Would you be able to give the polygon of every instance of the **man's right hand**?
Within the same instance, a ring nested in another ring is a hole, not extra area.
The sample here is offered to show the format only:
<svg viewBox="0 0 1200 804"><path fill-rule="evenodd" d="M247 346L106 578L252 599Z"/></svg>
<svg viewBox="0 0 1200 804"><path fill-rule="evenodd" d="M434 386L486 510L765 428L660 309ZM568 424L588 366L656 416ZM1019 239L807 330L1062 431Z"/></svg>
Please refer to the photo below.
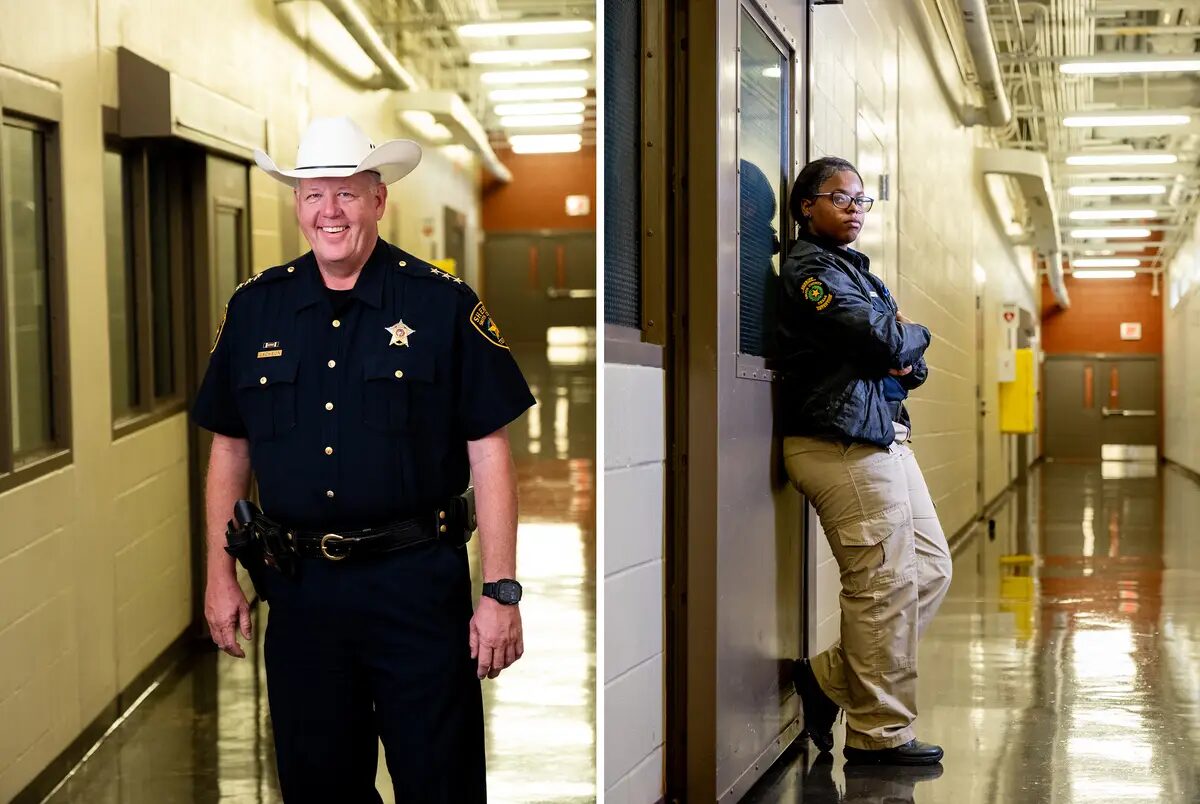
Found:
<svg viewBox="0 0 1200 804"><path fill-rule="evenodd" d="M205 595L205 615L213 642L224 652L236 658L245 658L245 654L236 638L238 629L246 640L252 639L252 626L248 602L238 583L235 574L217 579L208 578Z"/></svg>
<svg viewBox="0 0 1200 804"><path fill-rule="evenodd" d="M896 317L897 321L903 324L911 324L915 323L901 312L897 310Z"/></svg>

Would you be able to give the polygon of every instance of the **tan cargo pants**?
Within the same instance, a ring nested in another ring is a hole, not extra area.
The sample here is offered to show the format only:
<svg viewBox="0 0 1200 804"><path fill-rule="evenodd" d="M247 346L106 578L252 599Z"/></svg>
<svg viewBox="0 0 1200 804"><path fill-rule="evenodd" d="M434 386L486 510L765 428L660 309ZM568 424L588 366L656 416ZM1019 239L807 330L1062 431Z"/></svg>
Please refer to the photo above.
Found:
<svg viewBox="0 0 1200 804"><path fill-rule="evenodd" d="M847 746L871 750L895 747L915 738L911 724L916 716L917 640L939 608L951 582L952 560L926 484L911 448L899 441L886 449L871 445L805 437L789 437L784 440L786 467L793 484L814 504L841 574L841 640L811 660L814 675L824 692L847 713Z"/></svg>

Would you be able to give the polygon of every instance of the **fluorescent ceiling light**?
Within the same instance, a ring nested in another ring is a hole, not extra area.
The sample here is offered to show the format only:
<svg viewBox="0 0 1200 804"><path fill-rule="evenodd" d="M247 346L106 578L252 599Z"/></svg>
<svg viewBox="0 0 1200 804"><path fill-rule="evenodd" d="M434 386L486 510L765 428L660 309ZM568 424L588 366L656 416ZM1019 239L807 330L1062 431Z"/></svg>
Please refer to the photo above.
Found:
<svg viewBox="0 0 1200 804"><path fill-rule="evenodd" d="M1070 232L1071 237L1079 239L1112 238L1144 238L1150 236L1151 230L1147 228L1129 227L1115 227L1111 228L1083 229L1075 229Z"/></svg>
<svg viewBox="0 0 1200 804"><path fill-rule="evenodd" d="M500 126L507 128L526 128L557 127L582 125L585 117L581 114L567 114L563 115L533 115L500 117Z"/></svg>
<svg viewBox="0 0 1200 804"><path fill-rule="evenodd" d="M1166 185L1156 184L1128 184L1122 185L1116 184L1108 185L1092 185L1076 186L1068 188L1068 194L1076 197L1101 196L1159 195L1166 192Z"/></svg>
<svg viewBox="0 0 1200 804"><path fill-rule="evenodd" d="M402 118L419 133L427 139L436 143L447 142L453 139L453 135L446 126L436 121L432 113L420 110L406 110L401 113Z"/></svg>
<svg viewBox="0 0 1200 804"><path fill-rule="evenodd" d="M591 32L595 25L589 20L546 20L544 21L528 21L470 24L460 26L457 30L459 37L472 38L514 36L554 35Z"/></svg>
<svg viewBox="0 0 1200 804"><path fill-rule="evenodd" d="M587 98L587 89L583 87L532 87L521 89L502 89L492 90L489 94L489 98L494 102L515 102L538 101L571 100Z"/></svg>
<svg viewBox="0 0 1200 804"><path fill-rule="evenodd" d="M1136 276L1136 272L1129 270L1099 270L1097 271L1074 271L1070 274L1073 278L1080 279L1131 279Z"/></svg>
<svg viewBox="0 0 1200 804"><path fill-rule="evenodd" d="M1140 266L1141 261L1136 258L1078 258L1072 260L1072 266L1078 268L1135 268Z"/></svg>
<svg viewBox="0 0 1200 804"><path fill-rule="evenodd" d="M773 66L762 69L762 77L775 78L780 78L782 74L782 69L778 66Z"/></svg>
<svg viewBox="0 0 1200 804"><path fill-rule="evenodd" d="M1191 122L1191 116L1180 114L1156 114L1134 115L1112 114L1097 114L1095 115L1078 115L1068 116L1063 119L1064 125L1068 127L1119 127L1166 126L1185 125Z"/></svg>
<svg viewBox="0 0 1200 804"><path fill-rule="evenodd" d="M500 116L579 114L584 112L585 107L583 102L573 102L543 103L508 104L495 105L494 112Z"/></svg>
<svg viewBox="0 0 1200 804"><path fill-rule="evenodd" d="M1151 209L1129 209L1125 210L1079 210L1070 212L1069 217L1074 220L1112 220L1143 219L1157 217L1157 213Z"/></svg>
<svg viewBox="0 0 1200 804"><path fill-rule="evenodd" d="M1143 153L1130 152L1132 153L1106 154L1080 154L1067 157L1066 164L1074 166L1109 166L1132 165L1163 165L1174 164L1178 162L1178 157L1173 154L1141 152Z"/></svg>
<svg viewBox="0 0 1200 804"><path fill-rule="evenodd" d="M1084 75L1110 75L1167 72L1191 72L1200 71L1200 59L1192 58L1172 58L1154 57L1125 60L1083 60L1062 62L1059 66L1059 71L1065 74Z"/></svg>
<svg viewBox="0 0 1200 804"><path fill-rule="evenodd" d="M494 71L485 72L480 75L482 83L490 85L519 84L580 82L588 81L590 74L587 69L547 69L545 70Z"/></svg>
<svg viewBox="0 0 1200 804"><path fill-rule="evenodd" d="M1081 253L1087 256L1111 256L1117 253L1115 249L1099 249L1097 250L1085 250Z"/></svg>
<svg viewBox="0 0 1200 804"><path fill-rule="evenodd" d="M510 135L509 141L514 153L523 154L548 153L564 153L575 152L581 149L582 138L581 134L555 134L553 135Z"/></svg>
<svg viewBox="0 0 1200 804"><path fill-rule="evenodd" d="M534 64L563 61L582 61L591 58L591 51L586 48L561 48L557 49L514 49L494 51L482 51L474 52L469 55L469 61L473 64Z"/></svg>

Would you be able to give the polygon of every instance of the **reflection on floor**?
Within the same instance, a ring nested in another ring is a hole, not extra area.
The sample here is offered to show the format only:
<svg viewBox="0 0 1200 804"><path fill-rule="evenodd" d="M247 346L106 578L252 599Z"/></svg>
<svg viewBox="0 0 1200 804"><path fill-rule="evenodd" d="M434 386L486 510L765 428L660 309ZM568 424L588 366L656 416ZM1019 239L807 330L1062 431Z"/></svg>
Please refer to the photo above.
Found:
<svg viewBox="0 0 1200 804"><path fill-rule="evenodd" d="M520 510L518 573L526 591L522 609L526 650L523 660L495 680L484 682L488 755L489 802L582 802L595 800L595 581L596 574L595 497L596 392L594 354L587 349L551 350L542 345L513 349L540 404L509 428L519 478ZM257 644L250 646L246 662L206 652L164 679L49 801L95 804L233 801L266 804L279 801L262 660L263 614L256 613ZM394 800L381 754L378 787L386 802ZM478 541L471 542L471 566L478 590Z"/></svg>
<svg viewBox="0 0 1200 804"><path fill-rule="evenodd" d="M935 771L846 768L840 756L845 727L838 725L834 762L814 763L813 750L795 747L752 792L747 801L864 802L973 804L979 802L1200 802L1200 540L1194 536L1200 485L1173 467L1057 463L1033 470L1029 483L1013 492L991 526L983 522L955 558L955 576L948 598L920 646L918 737L944 745L947 758Z"/></svg>

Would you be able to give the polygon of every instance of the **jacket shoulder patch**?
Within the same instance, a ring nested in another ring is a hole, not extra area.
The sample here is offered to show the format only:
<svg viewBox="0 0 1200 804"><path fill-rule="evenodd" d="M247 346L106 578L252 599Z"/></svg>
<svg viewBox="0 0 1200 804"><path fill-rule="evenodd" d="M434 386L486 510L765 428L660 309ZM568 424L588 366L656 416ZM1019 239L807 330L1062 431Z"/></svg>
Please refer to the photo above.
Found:
<svg viewBox="0 0 1200 804"><path fill-rule="evenodd" d="M489 342L497 346L505 349L509 348L500 333L498 327L492 319L482 302L478 302L470 314L470 320L475 329Z"/></svg>
<svg viewBox="0 0 1200 804"><path fill-rule="evenodd" d="M822 311L828 307L832 302L833 298L832 294L821 281L812 277L805 279L801 286L801 294L808 301L814 304L818 311Z"/></svg>

